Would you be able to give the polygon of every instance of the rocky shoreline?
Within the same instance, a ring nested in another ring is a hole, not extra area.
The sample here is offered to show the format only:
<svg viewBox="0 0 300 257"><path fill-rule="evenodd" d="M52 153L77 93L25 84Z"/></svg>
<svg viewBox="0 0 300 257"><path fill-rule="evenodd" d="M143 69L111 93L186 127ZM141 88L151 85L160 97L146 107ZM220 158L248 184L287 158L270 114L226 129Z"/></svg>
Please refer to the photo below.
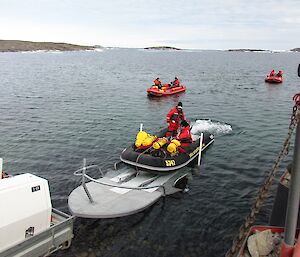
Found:
<svg viewBox="0 0 300 257"><path fill-rule="evenodd" d="M64 43L42 42L21 41L19 40L0 40L0 52L10 52L31 51L38 51L42 50L47 51L71 51L90 50L94 50L101 47L97 46L84 46L72 44Z"/></svg>
<svg viewBox="0 0 300 257"><path fill-rule="evenodd" d="M88 46L80 45L65 43L43 42L37 42L17 40L0 40L0 52L12 52L35 51L80 51L89 50L102 49L103 47L98 45L94 46ZM146 47L142 49L149 50L174 50L179 51L184 49L168 46L155 46L151 47ZM272 50L258 49L229 49L225 51L234 52L272 52ZM295 48L288 50L294 52L300 52L300 48Z"/></svg>
<svg viewBox="0 0 300 257"><path fill-rule="evenodd" d="M264 52L269 51L271 50L256 49L229 49L226 51L235 52Z"/></svg>
<svg viewBox="0 0 300 257"><path fill-rule="evenodd" d="M150 50L182 50L182 49L174 47L166 46L158 46L154 47L146 47L143 49Z"/></svg>
<svg viewBox="0 0 300 257"><path fill-rule="evenodd" d="M276 50L272 50L260 49L229 49L226 51L233 52L276 52ZM300 48L295 48L293 49L287 50L285 51L300 52Z"/></svg>
<svg viewBox="0 0 300 257"><path fill-rule="evenodd" d="M300 48L295 48L293 49L289 50L295 52L300 52Z"/></svg>

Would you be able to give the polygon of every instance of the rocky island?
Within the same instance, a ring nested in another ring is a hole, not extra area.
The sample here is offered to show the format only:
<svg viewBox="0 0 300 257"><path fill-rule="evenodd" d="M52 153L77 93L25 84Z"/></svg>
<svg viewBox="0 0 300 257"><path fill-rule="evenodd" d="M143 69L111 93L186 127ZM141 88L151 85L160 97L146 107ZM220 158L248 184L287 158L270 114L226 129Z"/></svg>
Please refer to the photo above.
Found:
<svg viewBox="0 0 300 257"><path fill-rule="evenodd" d="M100 46L84 46L65 43L42 42L21 41L19 40L0 40L0 52L9 52L30 51L37 51L41 50L50 51L71 51L90 50L94 50Z"/></svg>
<svg viewBox="0 0 300 257"><path fill-rule="evenodd" d="M269 51L271 50L256 49L229 49L226 51L235 52L233 51L240 52L264 52Z"/></svg>
<svg viewBox="0 0 300 257"><path fill-rule="evenodd" d="M167 46L157 46L155 47L146 47L143 49L150 50L181 50L183 49Z"/></svg>

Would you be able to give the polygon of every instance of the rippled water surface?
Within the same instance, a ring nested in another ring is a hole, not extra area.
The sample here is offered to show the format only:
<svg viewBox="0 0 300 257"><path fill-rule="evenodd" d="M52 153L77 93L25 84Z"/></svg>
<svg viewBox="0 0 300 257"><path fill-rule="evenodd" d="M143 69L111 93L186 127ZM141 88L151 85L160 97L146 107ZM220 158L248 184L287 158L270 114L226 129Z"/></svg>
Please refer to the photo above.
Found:
<svg viewBox="0 0 300 257"><path fill-rule="evenodd" d="M186 257L193 256L218 257L224 255L248 212L267 171L271 169L287 135L293 103L292 96L299 90L300 80L296 74L300 53L254 53L207 51L186 51L174 52L127 49L112 49L101 52L30 53L0 53L0 91L1 95L0 114L0 157L4 158L4 169L13 174L30 172L49 179L53 206L68 213L67 201L68 195L79 183L78 177L73 177L73 172L82 166L82 158L87 158L88 164L99 164L103 167L108 167L118 160L121 151L133 141L141 123L147 132L152 133L165 126L165 115L179 100L183 102L184 112L188 119L195 124L195 128L208 130L216 135L215 141L205 154L200 168L187 168L191 173L188 192L174 195L161 200L152 207L142 213L118 219L94 220L77 219L74 228L75 235L71 248L53 256L97 256L101 257L122 256L126 257L155 256ZM146 89L158 75L163 82L169 82L177 75L188 88L186 93L161 99L151 99L146 96ZM284 70L284 81L282 85L265 84L264 77L271 69ZM258 217L257 223L267 223L273 199L272 193ZM289 154L282 166L292 159ZM276 184L270 191L275 192Z"/></svg>

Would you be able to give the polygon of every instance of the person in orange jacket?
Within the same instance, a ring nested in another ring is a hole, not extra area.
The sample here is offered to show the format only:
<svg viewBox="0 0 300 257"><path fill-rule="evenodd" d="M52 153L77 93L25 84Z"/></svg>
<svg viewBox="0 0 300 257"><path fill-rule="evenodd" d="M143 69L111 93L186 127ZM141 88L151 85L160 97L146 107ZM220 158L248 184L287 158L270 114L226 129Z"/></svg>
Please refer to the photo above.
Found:
<svg viewBox="0 0 300 257"><path fill-rule="evenodd" d="M160 90L162 86L162 84L159 78L157 78L154 80L154 84L156 87L157 85Z"/></svg>
<svg viewBox="0 0 300 257"><path fill-rule="evenodd" d="M181 131L179 135L175 138L181 142L181 146L184 147L188 146L191 142L192 144L192 137L190 131L190 127L189 123L185 120L182 120L181 123Z"/></svg>
<svg viewBox="0 0 300 257"><path fill-rule="evenodd" d="M174 137L177 135L177 131L179 127L182 120L185 120L185 118L182 107L182 102L178 102L177 106L176 106L169 111L166 117L166 120L168 124L168 130L166 134L167 137L171 136Z"/></svg>

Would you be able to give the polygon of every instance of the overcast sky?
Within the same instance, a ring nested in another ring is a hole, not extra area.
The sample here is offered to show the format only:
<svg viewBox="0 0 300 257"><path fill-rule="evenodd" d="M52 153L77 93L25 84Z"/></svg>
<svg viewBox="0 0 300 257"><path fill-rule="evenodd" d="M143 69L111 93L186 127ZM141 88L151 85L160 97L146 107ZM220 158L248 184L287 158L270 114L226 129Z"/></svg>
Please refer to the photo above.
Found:
<svg viewBox="0 0 300 257"><path fill-rule="evenodd" d="M0 39L12 39L36 41L64 42L87 45L97 45L119 47L141 47L165 45L190 49L211 49L252 48L279 50L286 50L300 46L300 0L216 0L105 0L0 0Z"/></svg>

